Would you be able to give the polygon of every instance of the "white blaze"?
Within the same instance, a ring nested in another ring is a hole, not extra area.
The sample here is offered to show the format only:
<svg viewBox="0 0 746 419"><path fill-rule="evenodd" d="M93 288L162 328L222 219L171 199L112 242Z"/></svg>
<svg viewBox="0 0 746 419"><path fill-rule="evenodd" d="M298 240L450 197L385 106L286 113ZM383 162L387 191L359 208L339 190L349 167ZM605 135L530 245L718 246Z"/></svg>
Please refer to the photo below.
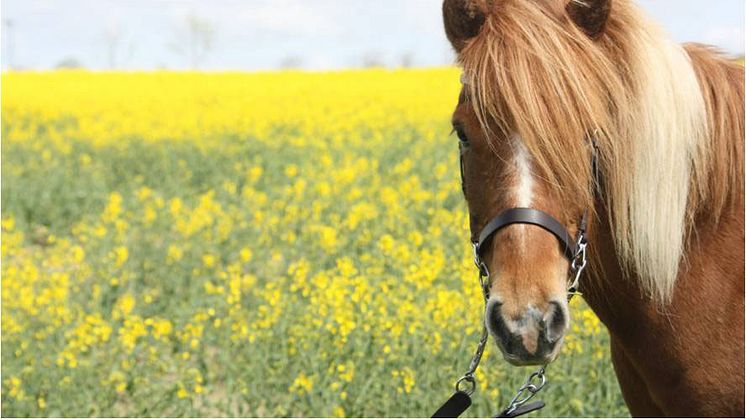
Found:
<svg viewBox="0 0 746 419"><path fill-rule="evenodd" d="M533 178L531 172L531 167L530 162L531 158L529 153L519 136L515 136L513 141L514 149L514 162L517 174L517 182L514 191L514 197L517 207L530 207L533 199Z"/></svg>
<svg viewBox="0 0 746 419"><path fill-rule="evenodd" d="M516 135L512 140L514 156L513 161L515 172L515 177L513 189L513 198L515 207L530 208L533 200L533 178L531 172L531 157L529 152L520 137ZM513 227L519 229L520 244L520 248L526 251L527 247L526 238L526 225L518 224Z"/></svg>

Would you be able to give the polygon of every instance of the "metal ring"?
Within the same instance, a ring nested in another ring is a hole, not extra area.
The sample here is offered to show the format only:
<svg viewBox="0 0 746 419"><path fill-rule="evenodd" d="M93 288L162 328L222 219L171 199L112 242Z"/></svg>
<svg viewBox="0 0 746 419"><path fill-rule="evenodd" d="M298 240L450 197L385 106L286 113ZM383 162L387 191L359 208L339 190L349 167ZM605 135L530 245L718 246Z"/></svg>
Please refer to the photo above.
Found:
<svg viewBox="0 0 746 419"><path fill-rule="evenodd" d="M476 388L476 380L474 376L472 375L466 375L462 377L456 382L456 384L455 388L457 392L463 392L470 396L475 392ZM465 381L471 384L471 388L467 391L461 389L461 383L463 382Z"/></svg>
<svg viewBox="0 0 746 419"><path fill-rule="evenodd" d="M571 267L573 271L584 268L587 262L586 249L587 244L582 241L582 235L581 237L581 241L578 242L577 247L577 251L572 260ZM581 265L578 264L580 261Z"/></svg>
<svg viewBox="0 0 746 419"><path fill-rule="evenodd" d="M586 267L587 261L584 254L583 255L582 259L574 259L571 264L571 271L573 272L577 272L581 271ZM582 262L578 266L578 261Z"/></svg>
<svg viewBox="0 0 746 419"><path fill-rule="evenodd" d="M485 304L487 303L486 302L489 298L489 276L485 276L481 274L481 272L480 271L479 278L480 286L485 300Z"/></svg>
<svg viewBox="0 0 746 419"><path fill-rule="evenodd" d="M543 372L535 372L529 377L528 381L529 385L533 386L537 389L536 391L540 390L546 383L546 378ZM533 384L533 382L536 378L540 378L540 383L536 384Z"/></svg>
<svg viewBox="0 0 746 419"><path fill-rule="evenodd" d="M519 391L511 402L511 406L512 406L514 411L518 407L524 404L534 397L536 393L534 392L528 391L526 395L521 398L521 396L525 393L527 389L521 389Z"/></svg>
<svg viewBox="0 0 746 419"><path fill-rule="evenodd" d="M489 277L489 271L486 265L483 261L480 261L479 266L478 264L479 273L484 277Z"/></svg>

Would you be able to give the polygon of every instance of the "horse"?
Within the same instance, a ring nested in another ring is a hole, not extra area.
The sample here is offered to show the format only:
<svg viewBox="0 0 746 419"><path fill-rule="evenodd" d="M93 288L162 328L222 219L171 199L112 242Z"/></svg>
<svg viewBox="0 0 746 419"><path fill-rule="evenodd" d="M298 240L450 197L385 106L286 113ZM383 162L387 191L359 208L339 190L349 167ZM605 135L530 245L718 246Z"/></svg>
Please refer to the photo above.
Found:
<svg viewBox="0 0 746 419"><path fill-rule="evenodd" d="M484 321L505 359L513 365L543 365L556 359L571 320L565 290L572 262L548 227L524 221L503 224L482 244L479 235L495 215L512 208L529 209L557 222L571 236L586 234L589 265L578 291L609 331L612 363L626 404L633 416L744 416L744 68L710 46L675 43L630 0L446 0L442 3L445 32L458 57L463 85L452 120L459 141L463 187L469 213L471 234L489 276L487 288L489 299Z"/></svg>

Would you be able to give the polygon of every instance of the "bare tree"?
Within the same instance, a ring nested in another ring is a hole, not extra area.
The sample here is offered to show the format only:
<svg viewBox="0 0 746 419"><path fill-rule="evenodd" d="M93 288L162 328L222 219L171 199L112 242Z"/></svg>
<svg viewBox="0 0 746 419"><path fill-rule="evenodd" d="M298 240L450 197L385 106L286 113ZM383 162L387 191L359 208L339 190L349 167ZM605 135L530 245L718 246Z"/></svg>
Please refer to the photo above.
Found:
<svg viewBox="0 0 746 419"><path fill-rule="evenodd" d="M129 63L134 56L135 45L131 38L127 43L126 31L121 30L120 24L112 24L107 27L103 34L103 41L105 45L108 68L112 70L121 68Z"/></svg>
<svg viewBox="0 0 746 419"><path fill-rule="evenodd" d="M198 69L204 62L208 54L212 50L215 35L215 31L213 25L210 21L201 18L192 12L185 17L185 27L177 31L176 40L168 45L175 52L183 56L187 59L191 69Z"/></svg>
<svg viewBox="0 0 746 419"><path fill-rule="evenodd" d="M2 23L5 30L3 34L6 44L6 54L5 58L7 69L9 70L13 69L13 64L14 40L13 33L14 25L14 21L10 19L3 19Z"/></svg>
<svg viewBox="0 0 746 419"><path fill-rule="evenodd" d="M59 61L55 66L55 69L78 69L84 67L80 61L76 57L68 56Z"/></svg>
<svg viewBox="0 0 746 419"><path fill-rule="evenodd" d="M401 68L409 68L413 66L414 62L414 54L410 51L403 53L400 57L399 64Z"/></svg>
<svg viewBox="0 0 746 419"><path fill-rule="evenodd" d="M368 51L363 55L361 64L363 68L367 68L384 67L384 63L379 52L375 51Z"/></svg>
<svg viewBox="0 0 746 419"><path fill-rule="evenodd" d="M119 26L112 26L107 28L104 34L104 41L106 45L107 52L108 66L112 70L117 68L117 60L118 50L120 46L122 38L122 34L118 27Z"/></svg>
<svg viewBox="0 0 746 419"><path fill-rule="evenodd" d="M281 60L278 66L281 69L299 69L303 67L303 58L298 55L288 55Z"/></svg>

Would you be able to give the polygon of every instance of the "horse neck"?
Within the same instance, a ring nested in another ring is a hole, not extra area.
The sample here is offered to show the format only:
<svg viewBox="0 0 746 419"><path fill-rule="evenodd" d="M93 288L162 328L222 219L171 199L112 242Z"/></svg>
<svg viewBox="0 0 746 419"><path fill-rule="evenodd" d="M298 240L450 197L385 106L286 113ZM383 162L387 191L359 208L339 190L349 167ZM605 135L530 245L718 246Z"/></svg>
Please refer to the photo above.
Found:
<svg viewBox="0 0 746 419"><path fill-rule="evenodd" d="M741 198L733 200L724 211L718 222L714 224L705 214L696 218L692 230L697 233L689 242L681 266L672 301L664 307L647 296L634 272L625 274L618 256L607 214L604 208L599 210L589 246L592 265L580 288L585 300L608 329L612 337L631 345L643 344L649 338L664 343L665 337L676 333L677 324L681 322L698 322L701 316L707 317L710 309L712 314L728 304L743 307L744 233L744 204L742 191L734 191Z"/></svg>
<svg viewBox="0 0 746 419"><path fill-rule="evenodd" d="M584 298L599 318L607 327L612 334L623 335L628 325L641 321L649 322L648 314L650 307L646 307L645 300L641 298L642 291L636 278L624 275L622 266L618 257L607 212L603 209L598 212L594 229L591 233L591 241L589 245L591 262L590 270L584 278L580 288Z"/></svg>

